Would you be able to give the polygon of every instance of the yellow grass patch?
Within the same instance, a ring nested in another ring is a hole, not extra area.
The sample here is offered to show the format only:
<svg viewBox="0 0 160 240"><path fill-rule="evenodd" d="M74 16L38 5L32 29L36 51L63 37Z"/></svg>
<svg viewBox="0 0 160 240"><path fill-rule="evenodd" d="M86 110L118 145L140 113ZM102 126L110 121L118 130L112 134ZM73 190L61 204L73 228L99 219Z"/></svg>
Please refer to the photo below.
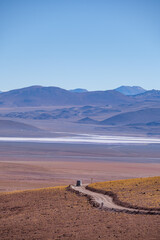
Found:
<svg viewBox="0 0 160 240"><path fill-rule="evenodd" d="M143 207L156 208L160 208L160 177L150 177L146 178L141 178L113 181L101 182L90 184L89 186L93 188L100 189L107 191L110 191L116 194L117 194L118 197L120 201L128 203L136 206Z"/></svg>
<svg viewBox="0 0 160 240"><path fill-rule="evenodd" d="M1 192L0 195L9 194L13 194L27 192L25 193L29 192L33 192L34 191L35 192L40 191L55 190L63 190L68 186L55 186L57 187L53 187L41 188L36 189L24 190L20 190L9 192Z"/></svg>

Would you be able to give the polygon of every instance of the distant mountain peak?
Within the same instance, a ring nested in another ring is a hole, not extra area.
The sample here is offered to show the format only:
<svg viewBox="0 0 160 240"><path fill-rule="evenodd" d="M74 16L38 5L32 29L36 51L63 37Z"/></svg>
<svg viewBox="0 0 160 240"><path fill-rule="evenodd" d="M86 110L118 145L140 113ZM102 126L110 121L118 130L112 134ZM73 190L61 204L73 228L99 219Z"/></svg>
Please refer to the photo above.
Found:
<svg viewBox="0 0 160 240"><path fill-rule="evenodd" d="M160 90L157 90L154 89L147 91L143 93L141 93L134 97L140 98L138 97L141 97L150 99L153 98L157 98L158 97L159 99L160 95Z"/></svg>
<svg viewBox="0 0 160 240"><path fill-rule="evenodd" d="M115 89L115 90L125 95L135 95L140 94L146 92L146 90L139 86L121 86Z"/></svg>
<svg viewBox="0 0 160 240"><path fill-rule="evenodd" d="M79 93L88 92L88 90L87 89L78 88L69 90L70 92L74 92Z"/></svg>

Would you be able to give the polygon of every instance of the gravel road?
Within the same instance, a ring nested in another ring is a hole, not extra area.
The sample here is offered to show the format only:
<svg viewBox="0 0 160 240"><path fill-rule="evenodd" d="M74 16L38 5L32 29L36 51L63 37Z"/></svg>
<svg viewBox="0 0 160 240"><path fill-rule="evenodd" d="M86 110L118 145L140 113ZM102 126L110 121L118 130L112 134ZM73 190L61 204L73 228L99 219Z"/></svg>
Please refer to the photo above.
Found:
<svg viewBox="0 0 160 240"><path fill-rule="evenodd" d="M97 193L90 190L86 189L86 185L80 186L79 187L71 185L70 188L75 191L81 193L79 194L85 195L92 198L91 199L102 209L106 209L119 212L133 213L138 214L145 214L160 215L160 211L152 210L145 210L130 208L121 206L114 203L112 197L105 195L101 193Z"/></svg>

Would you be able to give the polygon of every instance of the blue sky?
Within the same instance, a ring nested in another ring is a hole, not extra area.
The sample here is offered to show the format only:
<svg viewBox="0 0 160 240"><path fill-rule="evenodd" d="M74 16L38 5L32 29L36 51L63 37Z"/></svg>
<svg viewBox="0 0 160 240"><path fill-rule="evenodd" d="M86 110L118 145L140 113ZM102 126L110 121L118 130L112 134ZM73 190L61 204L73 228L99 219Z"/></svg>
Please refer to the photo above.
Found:
<svg viewBox="0 0 160 240"><path fill-rule="evenodd" d="M6 90L33 85L54 86L58 86L67 89L71 89L79 87L91 90L103 90L112 89L122 85L139 85L147 89L160 89L160 0L26 0L0 0L0 90Z"/></svg>

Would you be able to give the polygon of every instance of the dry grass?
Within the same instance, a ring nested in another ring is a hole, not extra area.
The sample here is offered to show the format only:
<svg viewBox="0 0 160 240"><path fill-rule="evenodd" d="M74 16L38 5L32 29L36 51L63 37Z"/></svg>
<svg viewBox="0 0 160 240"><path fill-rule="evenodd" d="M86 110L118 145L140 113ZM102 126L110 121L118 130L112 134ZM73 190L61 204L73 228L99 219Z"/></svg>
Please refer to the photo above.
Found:
<svg viewBox="0 0 160 240"><path fill-rule="evenodd" d="M97 189L101 189L106 191L110 191L116 194L119 200L122 202L128 203L135 206L143 207L156 208L160 208L160 177L151 177L147 178L140 178L123 180L113 181L94 183L89 185L89 186Z"/></svg>
<svg viewBox="0 0 160 240"><path fill-rule="evenodd" d="M133 240L137 239L158 240L160 235L159 222L160 224L160 216L133 215L122 213L118 213L102 211L92 207L88 202L87 198L78 196L75 194L67 191L62 187L60 188L51 188L35 190L10 193L0 195L0 239L3 240L49 240L53 239L82 240L98 240L96 239L111 240L117 239L124 240Z"/></svg>

